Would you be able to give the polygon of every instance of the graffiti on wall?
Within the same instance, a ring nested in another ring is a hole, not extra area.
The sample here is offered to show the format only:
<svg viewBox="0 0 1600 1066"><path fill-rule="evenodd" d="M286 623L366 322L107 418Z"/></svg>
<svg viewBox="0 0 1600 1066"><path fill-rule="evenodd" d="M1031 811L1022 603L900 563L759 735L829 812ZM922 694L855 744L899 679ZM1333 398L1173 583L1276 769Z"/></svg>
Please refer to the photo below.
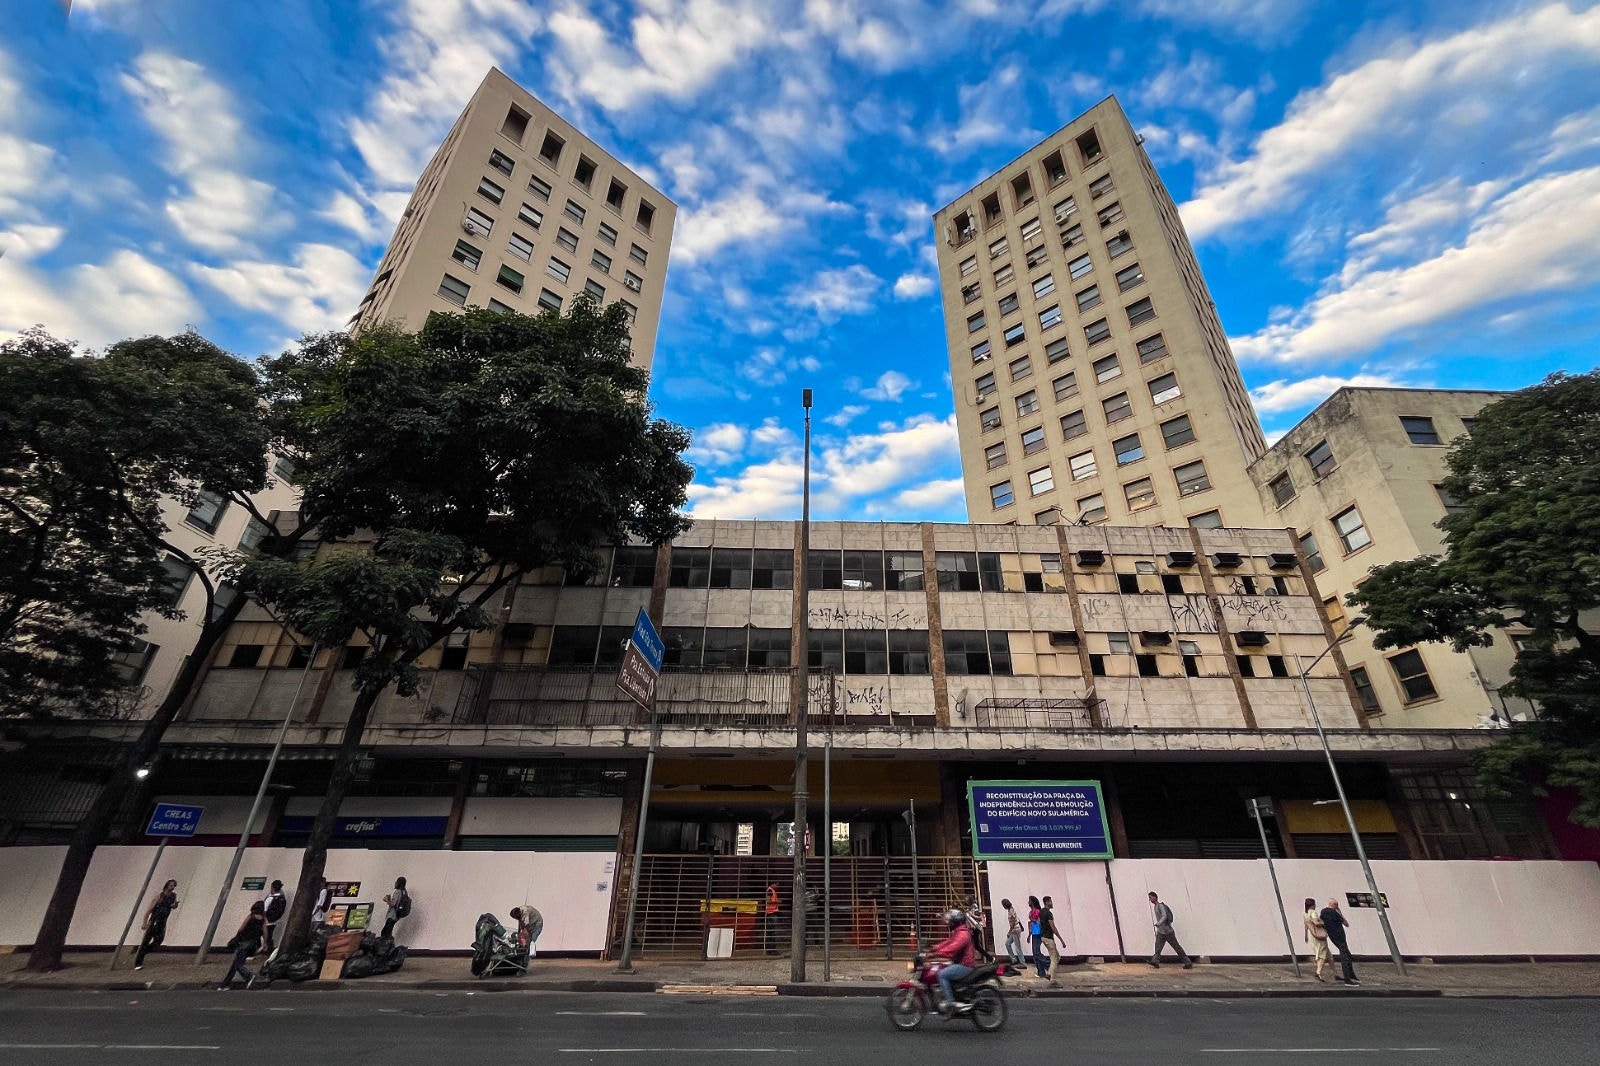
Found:
<svg viewBox="0 0 1600 1066"><path fill-rule="evenodd" d="M903 609L886 612L854 607L825 606L809 608L808 625L813 628L824 629L890 629L923 628L927 623L911 612Z"/></svg>
<svg viewBox="0 0 1600 1066"><path fill-rule="evenodd" d="M1277 597L1256 597L1237 595L1219 597L1219 606L1223 612L1246 628L1259 626L1264 623L1285 622L1289 621L1289 612L1285 604Z"/></svg>
<svg viewBox="0 0 1600 1066"><path fill-rule="evenodd" d="M1204 633L1216 633L1219 629L1217 618L1211 609L1206 597L1202 595L1168 596L1168 604L1172 611L1177 632Z"/></svg>

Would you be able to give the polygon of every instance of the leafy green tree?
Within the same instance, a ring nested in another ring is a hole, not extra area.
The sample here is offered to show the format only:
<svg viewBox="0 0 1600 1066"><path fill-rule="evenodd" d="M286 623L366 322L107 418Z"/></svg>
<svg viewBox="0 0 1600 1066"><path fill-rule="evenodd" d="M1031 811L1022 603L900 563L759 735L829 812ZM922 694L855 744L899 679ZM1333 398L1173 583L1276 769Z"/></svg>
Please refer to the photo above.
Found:
<svg viewBox="0 0 1600 1066"><path fill-rule="evenodd" d="M629 362L627 319L619 305L602 311L581 299L566 316L550 311L534 317L478 310L434 316L414 335L390 329L315 338L263 367L269 401L281 441L298 456L298 482L325 541L337 541L307 568L263 558L245 563L238 581L298 632L335 649L362 635L369 649L355 672L356 695L324 798L311 829L284 941L286 951L303 946L338 811L356 769L366 724L379 697L392 686L404 696L418 688L417 659L453 632L489 629L491 604L526 571L556 564L579 576L594 570L599 545L635 537L659 545L687 527L681 508L692 471L680 456L690 440L682 428L652 417L646 398L647 374Z"/></svg>
<svg viewBox="0 0 1600 1066"><path fill-rule="evenodd" d="M264 487L267 436L252 368L193 333L118 342L99 357L78 354L72 345L36 331L0 348L0 512L0 554L0 602L10 618L0 632L0 655L7 693L18 692L22 709L93 711L106 703L86 686L111 654L128 647L139 631L136 612L147 607L172 610L163 556L177 556L206 589L205 615L197 642L165 699L150 714L74 832L28 964L30 969L56 969L89 863L135 783L134 769L151 761L209 654L243 604L240 600L219 608L219 584L206 565L171 542L160 511L163 498L193 503L202 486L254 511L250 494ZM77 679L58 676L77 664L85 668Z"/></svg>
<svg viewBox="0 0 1600 1066"><path fill-rule="evenodd" d="M1456 443L1447 460L1450 473L1441 486L1458 506L1442 522L1446 553L1378 566L1347 601L1367 613L1380 649L1446 641L1457 650L1493 644L1495 630L1508 624L1526 629L1505 695L1533 700L1540 706L1536 721L1515 723L1506 737L1478 756L1478 768L1486 785L1503 792L1573 785L1581 798L1573 820L1600 826L1600 637L1593 631L1600 602L1600 370L1580 375L1557 374L1482 409L1471 434Z"/></svg>

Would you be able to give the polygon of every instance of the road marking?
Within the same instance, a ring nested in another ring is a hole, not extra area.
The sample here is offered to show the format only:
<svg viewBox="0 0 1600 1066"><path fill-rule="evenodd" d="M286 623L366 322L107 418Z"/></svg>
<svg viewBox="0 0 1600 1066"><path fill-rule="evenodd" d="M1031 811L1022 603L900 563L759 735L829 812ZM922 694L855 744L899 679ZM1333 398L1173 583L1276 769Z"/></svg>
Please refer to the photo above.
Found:
<svg viewBox="0 0 1600 1066"><path fill-rule="evenodd" d="M29 1043L0 1043L0 1050L103 1050L136 1051L221 1050L219 1045L157 1045L135 1044L51 1044Z"/></svg>
<svg viewBox="0 0 1600 1066"><path fill-rule="evenodd" d="M669 1052L677 1053L730 1054L756 1054L797 1053L798 1049L769 1047L728 1048L680 1047L639 1048L619 1047L591 1047L589 1048L559 1048L559 1052L592 1054L599 1053L644 1053L657 1054Z"/></svg>
<svg viewBox="0 0 1600 1066"><path fill-rule="evenodd" d="M555 1012L556 1016L605 1017L643 1017L647 1016L646 1012L640 1011L561 1011Z"/></svg>
<svg viewBox="0 0 1600 1066"><path fill-rule="evenodd" d="M1200 1048L1201 1053L1363 1053L1388 1052L1415 1053L1438 1052L1444 1050L1437 1047L1359 1047L1295 1048L1258 1048Z"/></svg>
<svg viewBox="0 0 1600 1066"><path fill-rule="evenodd" d="M659 990L660 994L675 995L753 996L777 996L777 985L742 985L738 986L696 985L682 984L684 985L662 985Z"/></svg>

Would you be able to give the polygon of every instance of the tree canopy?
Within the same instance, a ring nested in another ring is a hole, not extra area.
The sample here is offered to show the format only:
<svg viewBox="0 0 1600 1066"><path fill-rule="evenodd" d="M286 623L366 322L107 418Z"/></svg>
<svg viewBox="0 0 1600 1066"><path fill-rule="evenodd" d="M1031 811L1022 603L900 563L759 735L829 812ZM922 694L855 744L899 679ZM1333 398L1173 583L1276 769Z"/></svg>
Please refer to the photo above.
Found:
<svg viewBox="0 0 1600 1066"><path fill-rule="evenodd" d="M1519 631L1517 659L1504 694L1537 702L1537 720L1515 724L1507 736L1480 756L1478 766L1486 784L1501 791L1575 785L1580 797L1574 820L1600 826L1600 637L1595 634L1600 596L1600 370L1580 375L1557 374L1481 409L1470 434L1455 445L1447 459L1450 472L1441 487L1455 506L1442 522L1446 553L1378 566L1347 601L1366 612L1380 648L1446 641L1458 650L1492 644L1497 630L1508 625Z"/></svg>
<svg viewBox="0 0 1600 1066"><path fill-rule="evenodd" d="M238 582L295 629L325 646L338 647L360 633L369 649L356 671L357 695L327 792L310 835L285 943L290 950L302 939L335 820L356 761L369 712L383 690L414 691L417 658L453 632L491 628L488 605L527 570L556 565L581 576L596 568L598 546L635 539L661 544L687 527L681 511L692 470L680 457L690 441L685 429L653 417L646 398L647 374L629 362L628 322L620 306L602 310L582 298L565 314L547 312L534 317L480 310L431 317L416 335L389 328L316 337L262 367L277 447L295 457L304 510L329 544L309 567L270 557L248 560Z"/></svg>

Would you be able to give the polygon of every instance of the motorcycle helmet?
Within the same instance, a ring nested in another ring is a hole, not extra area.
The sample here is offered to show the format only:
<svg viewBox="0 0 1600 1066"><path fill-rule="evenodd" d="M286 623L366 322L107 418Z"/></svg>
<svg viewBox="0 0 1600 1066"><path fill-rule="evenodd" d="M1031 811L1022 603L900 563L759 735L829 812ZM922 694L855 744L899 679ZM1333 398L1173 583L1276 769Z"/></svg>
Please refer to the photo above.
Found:
<svg viewBox="0 0 1600 1066"><path fill-rule="evenodd" d="M960 909L950 909L944 916L949 929L954 930L965 924L966 920L965 914Z"/></svg>

